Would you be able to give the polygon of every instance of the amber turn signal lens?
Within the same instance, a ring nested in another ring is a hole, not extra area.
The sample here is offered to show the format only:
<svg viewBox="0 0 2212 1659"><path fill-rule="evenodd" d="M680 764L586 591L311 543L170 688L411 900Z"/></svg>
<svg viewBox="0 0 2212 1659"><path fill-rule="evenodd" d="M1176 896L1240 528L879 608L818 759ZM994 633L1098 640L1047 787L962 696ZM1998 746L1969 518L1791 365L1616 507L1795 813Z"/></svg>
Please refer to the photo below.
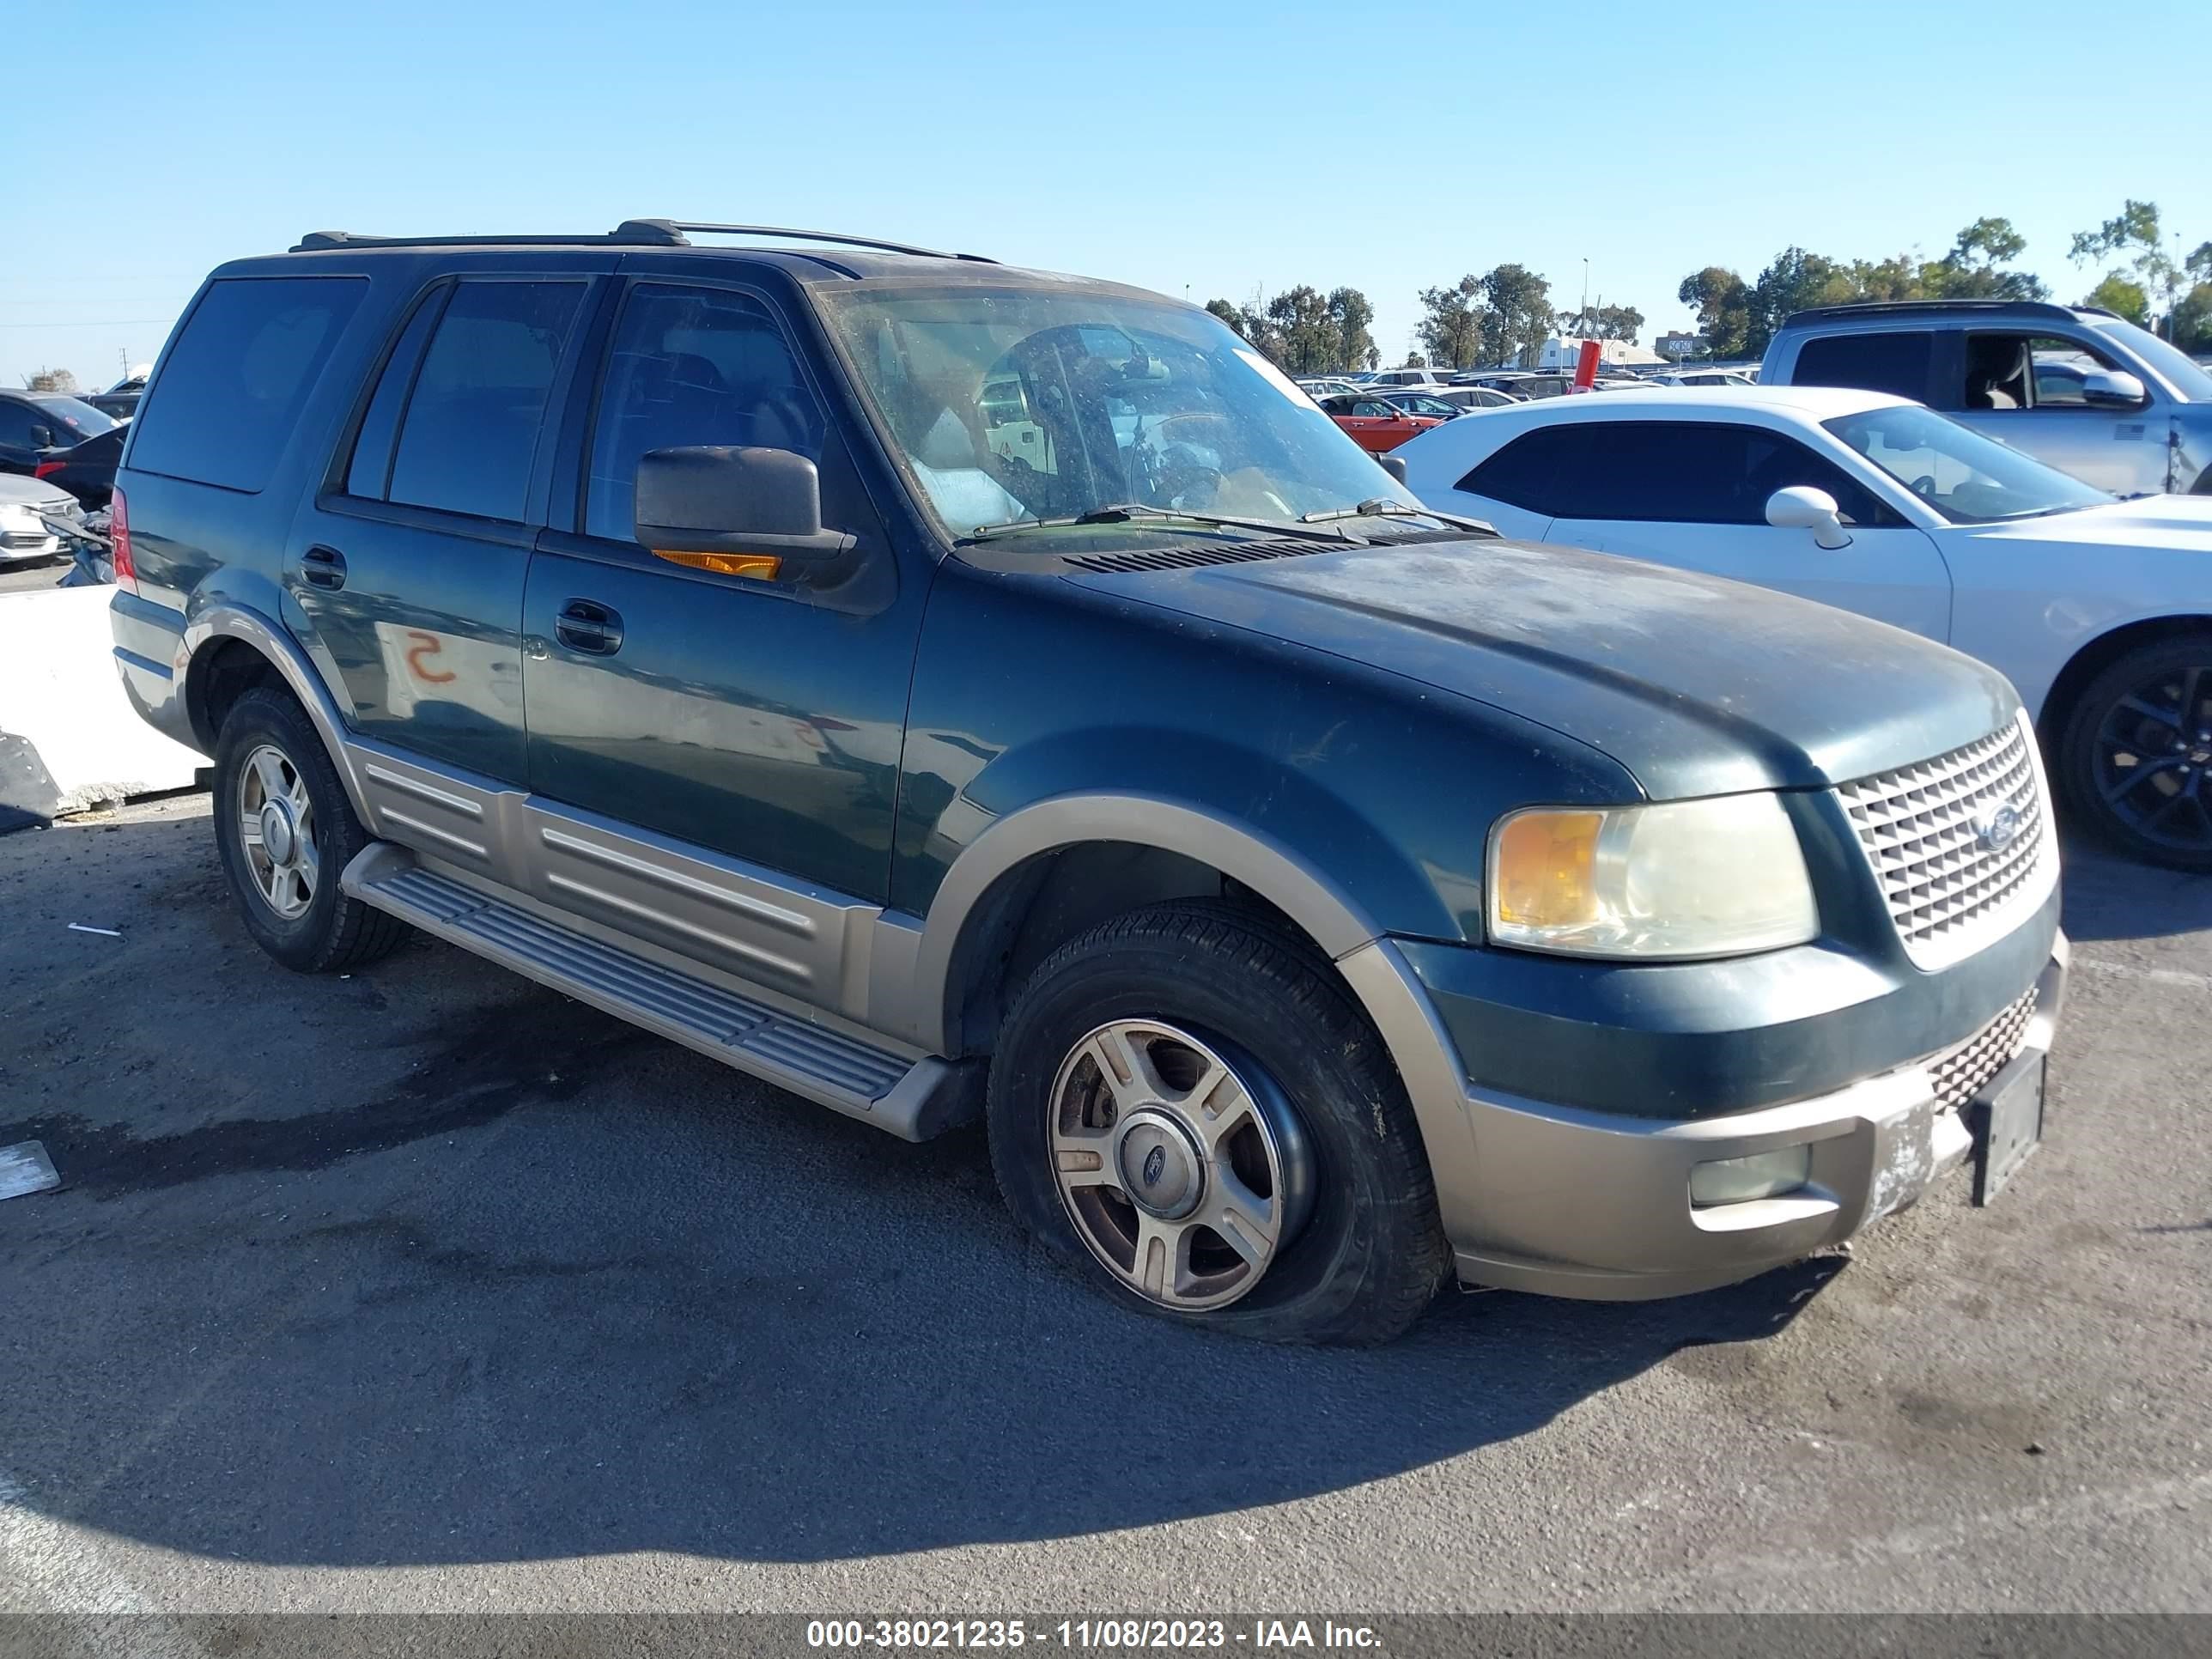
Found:
<svg viewBox="0 0 2212 1659"><path fill-rule="evenodd" d="M780 556L687 551L654 549L655 556L685 567L733 576L772 580L780 574Z"/></svg>
<svg viewBox="0 0 2212 1659"><path fill-rule="evenodd" d="M1540 811L1521 814L1507 821L1498 831L1494 862L1495 914L1503 921L1529 927L1571 927L1591 920L1596 907L1595 856L1604 814L1595 811Z"/></svg>

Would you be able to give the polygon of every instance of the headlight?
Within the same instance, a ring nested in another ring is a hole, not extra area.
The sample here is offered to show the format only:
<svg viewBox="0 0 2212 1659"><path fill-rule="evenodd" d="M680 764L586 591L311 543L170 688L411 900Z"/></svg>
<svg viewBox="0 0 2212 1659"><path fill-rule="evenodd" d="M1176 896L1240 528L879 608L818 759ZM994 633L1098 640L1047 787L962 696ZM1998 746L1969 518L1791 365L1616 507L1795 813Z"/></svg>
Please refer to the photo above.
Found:
<svg viewBox="0 0 2212 1659"><path fill-rule="evenodd" d="M1491 937L1495 943L1563 953L1607 957L1682 958L1736 955L1801 943L1816 937L1819 917L1796 831L1777 796L1757 793L1612 809L1531 809L1508 815L1494 828L1490 851L1487 904Z"/></svg>

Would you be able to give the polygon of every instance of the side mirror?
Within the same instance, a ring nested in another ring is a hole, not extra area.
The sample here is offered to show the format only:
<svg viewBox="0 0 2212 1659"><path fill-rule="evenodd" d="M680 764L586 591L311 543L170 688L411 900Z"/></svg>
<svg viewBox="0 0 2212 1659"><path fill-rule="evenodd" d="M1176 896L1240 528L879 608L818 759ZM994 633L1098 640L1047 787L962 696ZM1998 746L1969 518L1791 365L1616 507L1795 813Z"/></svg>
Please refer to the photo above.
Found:
<svg viewBox="0 0 2212 1659"><path fill-rule="evenodd" d="M2147 389L2137 376L2123 371L2098 369L2086 373L2082 381L2082 399L2085 404L2097 407L2138 409L2148 402Z"/></svg>
<svg viewBox="0 0 2212 1659"><path fill-rule="evenodd" d="M1766 522L1777 528L1811 530L1817 546L1832 550L1850 545L1852 538L1841 524L1839 507L1829 492L1810 486L1791 486L1776 491L1768 500L1765 509Z"/></svg>
<svg viewBox="0 0 2212 1659"><path fill-rule="evenodd" d="M41 449L57 447L55 434L50 427L41 424L32 426L30 434L33 447Z"/></svg>
<svg viewBox="0 0 2212 1659"><path fill-rule="evenodd" d="M820 573L837 564L854 547L854 536L821 525L819 478L815 462L793 451L764 447L690 447L652 450L641 459L635 478L634 517L635 538L657 556L689 567L759 578Z"/></svg>
<svg viewBox="0 0 2212 1659"><path fill-rule="evenodd" d="M1381 454L1375 458L1379 466L1397 483L1402 484L1407 482L1407 470L1403 458L1394 454Z"/></svg>

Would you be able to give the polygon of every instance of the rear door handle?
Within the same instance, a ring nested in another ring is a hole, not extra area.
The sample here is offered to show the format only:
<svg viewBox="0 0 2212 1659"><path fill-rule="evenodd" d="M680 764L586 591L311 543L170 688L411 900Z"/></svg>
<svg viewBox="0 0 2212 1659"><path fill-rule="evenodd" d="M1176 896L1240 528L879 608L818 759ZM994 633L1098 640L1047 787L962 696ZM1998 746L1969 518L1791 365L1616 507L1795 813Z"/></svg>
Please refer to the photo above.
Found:
<svg viewBox="0 0 2212 1659"><path fill-rule="evenodd" d="M317 544L308 547L302 557L302 575L307 582L319 588L335 591L343 587L347 573L346 562L342 554L327 545Z"/></svg>
<svg viewBox="0 0 2212 1659"><path fill-rule="evenodd" d="M622 620L611 608L589 599L572 599L564 603L556 618L556 636L565 647L582 653L605 656L617 653L623 641Z"/></svg>

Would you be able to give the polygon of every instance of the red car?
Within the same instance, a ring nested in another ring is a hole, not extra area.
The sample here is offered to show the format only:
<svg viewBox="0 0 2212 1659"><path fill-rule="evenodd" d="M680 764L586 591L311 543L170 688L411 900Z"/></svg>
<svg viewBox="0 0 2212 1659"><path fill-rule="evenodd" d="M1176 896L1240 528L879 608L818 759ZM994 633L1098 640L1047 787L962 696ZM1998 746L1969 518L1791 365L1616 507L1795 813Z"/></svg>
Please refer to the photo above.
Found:
<svg viewBox="0 0 2212 1659"><path fill-rule="evenodd" d="M1440 418L1412 415L1382 397L1370 394L1340 394L1320 399L1320 407L1362 447L1377 455L1390 450L1423 431L1443 423Z"/></svg>

